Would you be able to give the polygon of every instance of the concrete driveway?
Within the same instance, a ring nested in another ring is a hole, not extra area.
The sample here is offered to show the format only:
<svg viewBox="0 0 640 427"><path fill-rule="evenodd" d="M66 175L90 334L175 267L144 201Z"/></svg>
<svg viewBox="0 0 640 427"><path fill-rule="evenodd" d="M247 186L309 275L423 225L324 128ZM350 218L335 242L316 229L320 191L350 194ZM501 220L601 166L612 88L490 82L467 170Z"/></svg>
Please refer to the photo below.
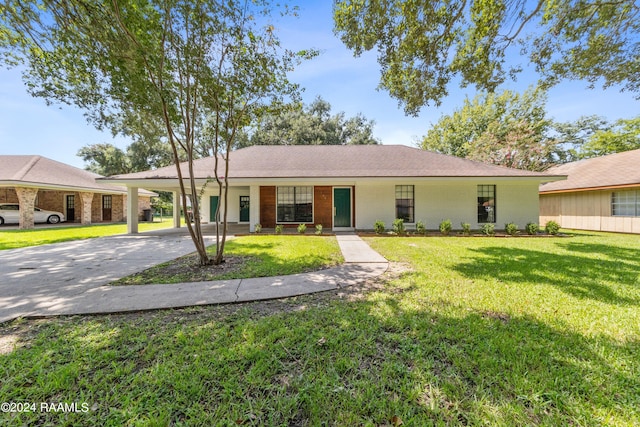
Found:
<svg viewBox="0 0 640 427"><path fill-rule="evenodd" d="M196 249L185 229L169 229L134 235L123 235L0 251L0 323L20 317L28 317L70 314L106 313L279 298L339 288L382 274L389 267L387 262L356 235L337 236L346 264L317 272L266 278L185 283L171 285L105 286L112 281L192 252ZM209 237L207 244L213 244L216 237Z"/></svg>
<svg viewBox="0 0 640 427"><path fill-rule="evenodd" d="M10 250L0 251L0 322L37 312L45 313L48 308L56 307L61 308L88 291L106 284L114 280L134 273L194 251L195 247L183 228L176 230L165 230L135 235L123 235L75 241Z"/></svg>

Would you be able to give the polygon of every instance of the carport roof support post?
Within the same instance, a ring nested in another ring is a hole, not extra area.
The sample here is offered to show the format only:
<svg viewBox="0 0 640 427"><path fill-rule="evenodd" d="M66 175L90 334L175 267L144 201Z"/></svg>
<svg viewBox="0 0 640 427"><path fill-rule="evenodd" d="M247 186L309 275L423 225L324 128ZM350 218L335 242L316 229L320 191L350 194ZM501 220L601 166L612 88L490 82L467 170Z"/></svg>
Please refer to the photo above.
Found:
<svg viewBox="0 0 640 427"><path fill-rule="evenodd" d="M34 229L34 216L35 200L38 192L37 188L16 187L15 189L18 199L20 208L19 229Z"/></svg>
<svg viewBox="0 0 640 427"><path fill-rule="evenodd" d="M82 210L81 223L84 225L89 225L93 222L91 221L92 215L92 202L94 194L86 192L79 192L82 200Z"/></svg>
<svg viewBox="0 0 640 427"><path fill-rule="evenodd" d="M127 234L138 234L138 187L131 187L127 186Z"/></svg>

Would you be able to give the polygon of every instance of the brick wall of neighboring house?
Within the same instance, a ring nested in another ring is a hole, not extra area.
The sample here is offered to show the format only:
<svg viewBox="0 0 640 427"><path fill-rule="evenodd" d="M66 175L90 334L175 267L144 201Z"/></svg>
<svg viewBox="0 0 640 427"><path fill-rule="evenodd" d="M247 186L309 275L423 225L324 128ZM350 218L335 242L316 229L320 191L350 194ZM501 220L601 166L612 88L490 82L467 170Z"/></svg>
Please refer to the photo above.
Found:
<svg viewBox="0 0 640 427"><path fill-rule="evenodd" d="M18 203L18 200L17 195L14 189L12 188L6 188L6 187L0 189L0 203Z"/></svg>
<svg viewBox="0 0 640 427"><path fill-rule="evenodd" d="M143 215L143 210L146 209L151 209L151 198L149 197L139 196L138 201L138 209L139 215Z"/></svg>
<svg viewBox="0 0 640 427"><path fill-rule="evenodd" d="M144 218L143 210L147 209L151 209L151 196L140 196L139 194L138 201L138 219L141 220ZM126 221L127 212L127 196L123 194L122 199L122 215L123 221ZM115 204L115 198L114 200L114 206Z"/></svg>
<svg viewBox="0 0 640 427"><path fill-rule="evenodd" d="M91 222L94 223L102 222L102 194L94 193L91 204Z"/></svg>
<svg viewBox="0 0 640 427"><path fill-rule="evenodd" d="M80 222L83 208L80 193L71 191L39 190L34 205L42 209L60 212L67 216L66 207L66 195L75 195L75 218L66 218L67 222ZM110 222L126 222L126 202L127 196L114 194L112 197L112 218ZM92 223L96 223L103 222L103 204L102 193L94 193L92 201L91 211L91 219ZM0 189L0 203L18 203L18 198L14 188L5 187ZM143 219L143 209L151 209L151 198L148 196L139 196L138 203L138 213L139 219Z"/></svg>
<svg viewBox="0 0 640 427"><path fill-rule="evenodd" d="M77 193L70 192L52 191L44 190L39 190L36 202L36 206L42 209L46 210L50 210L60 212L66 215L64 208L64 199L66 194L77 194Z"/></svg>
<svg viewBox="0 0 640 427"><path fill-rule="evenodd" d="M112 215L113 221L124 222L126 221L126 206L123 201L126 199L126 195L114 195L112 199Z"/></svg>

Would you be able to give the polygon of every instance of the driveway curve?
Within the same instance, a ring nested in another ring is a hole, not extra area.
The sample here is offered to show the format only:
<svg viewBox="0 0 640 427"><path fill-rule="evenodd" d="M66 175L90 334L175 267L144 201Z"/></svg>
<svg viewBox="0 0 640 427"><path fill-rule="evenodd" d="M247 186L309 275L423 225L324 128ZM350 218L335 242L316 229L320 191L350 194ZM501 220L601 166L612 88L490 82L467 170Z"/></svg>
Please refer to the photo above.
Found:
<svg viewBox="0 0 640 427"><path fill-rule="evenodd" d="M194 251L193 243L183 228L130 235L122 235L9 250L0 253L0 323L20 317L37 317L59 315L110 313L250 301L288 297L336 289L354 284L384 274L389 263L355 234L340 235L336 236L346 262L338 267L313 272L286 276L184 283L168 285L108 286L109 282ZM207 243L212 244L216 241L214 236Z"/></svg>

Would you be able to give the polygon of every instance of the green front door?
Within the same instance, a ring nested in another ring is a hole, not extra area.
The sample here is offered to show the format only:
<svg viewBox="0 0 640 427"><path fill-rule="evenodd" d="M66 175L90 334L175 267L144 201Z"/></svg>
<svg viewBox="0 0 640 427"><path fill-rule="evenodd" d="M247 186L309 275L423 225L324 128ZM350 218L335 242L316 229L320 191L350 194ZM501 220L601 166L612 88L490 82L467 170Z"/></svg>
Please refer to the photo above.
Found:
<svg viewBox="0 0 640 427"><path fill-rule="evenodd" d="M240 196L240 210L239 221L242 222L249 222L250 218L250 197L248 196Z"/></svg>
<svg viewBox="0 0 640 427"><path fill-rule="evenodd" d="M210 196L210 222L216 222L216 216L215 216L218 205L219 196Z"/></svg>
<svg viewBox="0 0 640 427"><path fill-rule="evenodd" d="M334 188L333 193L334 214L333 223L333 227L351 227L351 188Z"/></svg>

